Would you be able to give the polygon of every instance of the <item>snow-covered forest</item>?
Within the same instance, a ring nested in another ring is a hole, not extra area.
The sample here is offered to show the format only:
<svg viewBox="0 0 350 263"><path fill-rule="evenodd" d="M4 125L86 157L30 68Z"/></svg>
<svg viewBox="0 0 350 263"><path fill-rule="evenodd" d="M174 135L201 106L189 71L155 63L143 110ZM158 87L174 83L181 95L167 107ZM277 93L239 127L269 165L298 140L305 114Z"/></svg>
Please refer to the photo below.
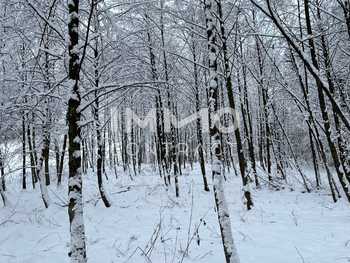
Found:
<svg viewBox="0 0 350 263"><path fill-rule="evenodd" d="M95 263L99 262L144 263L212 263L216 262L233 263L347 263L350 259L350 0L101 0L0 0L0 263Z"/></svg>

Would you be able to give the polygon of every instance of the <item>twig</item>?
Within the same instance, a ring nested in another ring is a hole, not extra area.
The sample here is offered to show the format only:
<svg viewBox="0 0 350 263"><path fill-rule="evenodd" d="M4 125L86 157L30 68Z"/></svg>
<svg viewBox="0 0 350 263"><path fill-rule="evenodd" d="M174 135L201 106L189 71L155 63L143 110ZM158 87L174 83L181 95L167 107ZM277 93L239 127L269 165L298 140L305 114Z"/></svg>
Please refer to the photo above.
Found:
<svg viewBox="0 0 350 263"><path fill-rule="evenodd" d="M302 260L303 263L305 263L305 259L304 258L296 246L295 247L295 248L298 254Z"/></svg>
<svg viewBox="0 0 350 263"><path fill-rule="evenodd" d="M1 222L0 221L0 226L6 224L8 222L13 222L11 219L16 212L14 211L12 211L12 212L6 219Z"/></svg>

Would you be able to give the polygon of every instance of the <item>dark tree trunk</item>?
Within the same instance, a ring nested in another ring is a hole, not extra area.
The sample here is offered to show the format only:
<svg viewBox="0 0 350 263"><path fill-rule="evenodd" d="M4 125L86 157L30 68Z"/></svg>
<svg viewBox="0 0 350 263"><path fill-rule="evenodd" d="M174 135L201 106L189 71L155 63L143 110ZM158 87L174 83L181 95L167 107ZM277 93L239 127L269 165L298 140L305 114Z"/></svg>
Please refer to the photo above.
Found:
<svg viewBox="0 0 350 263"><path fill-rule="evenodd" d="M200 117L198 115L196 122L197 137L198 145L198 153L200 165L203 181L204 190L209 192L209 188L206 176L205 163L203 148L204 147L203 143L202 126ZM196 106L196 110L199 114L200 108L199 89L198 76L197 61L196 52L196 48L194 40L192 38L192 48L193 56L194 64L193 62L194 70L194 80L195 90Z"/></svg>
<svg viewBox="0 0 350 263"><path fill-rule="evenodd" d="M223 57L224 61L225 77L227 93L228 95L229 105L232 111L232 119L234 126L234 132L236 141L237 151L239 162L240 171L243 184L243 190L246 201L246 205L248 210L252 209L253 203L249 187L249 179L246 173L246 162L243 149L239 124L239 115L236 109L235 103L233 95L231 74L230 65L226 40L226 36L225 29L224 20L222 11L221 0L217 1L218 5L218 13L220 22L222 49Z"/></svg>
<svg viewBox="0 0 350 263"><path fill-rule="evenodd" d="M107 208L111 206L111 204L106 194L105 189L103 183L103 179L102 175L103 171L103 159L105 159L104 141L102 138L101 125L99 115L99 95L97 89L95 93L94 117L96 133L97 151L97 170L96 168L97 173L98 187L102 201ZM94 63L95 85L96 89L99 87L100 78L99 69L99 41L97 37L95 41L94 54ZM99 33L99 24L97 12L97 8L95 9L94 19L95 31Z"/></svg>
<svg viewBox="0 0 350 263"><path fill-rule="evenodd" d="M64 165L65 151L66 153L67 137L68 137L66 133L64 136L62 149L60 157L58 172L57 179L57 184L58 186L61 185L62 179L63 169Z"/></svg>
<svg viewBox="0 0 350 263"><path fill-rule="evenodd" d="M22 189L26 189L27 188L26 177L26 130L25 119L25 115L23 111L22 118Z"/></svg>
<svg viewBox="0 0 350 263"><path fill-rule="evenodd" d="M0 151L0 178L1 182L0 183L0 195L2 199L4 207L5 206L7 205L6 193L5 195L6 188L5 181L4 167L2 154Z"/></svg>
<svg viewBox="0 0 350 263"><path fill-rule="evenodd" d="M30 125L28 123L27 130L27 138L29 150L30 160L31 167L32 183L33 189L35 189L35 185L37 182L38 181L36 171L36 167L35 156L32 142Z"/></svg>

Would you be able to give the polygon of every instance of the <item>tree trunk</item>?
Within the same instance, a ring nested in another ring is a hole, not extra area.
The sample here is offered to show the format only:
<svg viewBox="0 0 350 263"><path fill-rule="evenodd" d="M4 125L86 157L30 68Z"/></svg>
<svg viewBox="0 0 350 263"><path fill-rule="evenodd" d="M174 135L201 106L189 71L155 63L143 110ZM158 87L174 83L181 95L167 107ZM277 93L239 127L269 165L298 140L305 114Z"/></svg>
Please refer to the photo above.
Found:
<svg viewBox="0 0 350 263"><path fill-rule="evenodd" d="M239 261L234 242L231 227L230 217L228 207L225 199L222 170L222 156L220 138L220 132L216 124L213 122L210 127L210 136L212 139L212 144L211 148L212 152L212 165L213 189L221 233L222 242L223 244L226 263L238 263ZM215 0L206 0L204 4L204 9L206 17L206 23L209 57L209 109L212 114L218 109L218 73L217 64L218 50L216 40L217 42L217 36L216 25L214 16L215 10Z"/></svg>
<svg viewBox="0 0 350 263"><path fill-rule="evenodd" d="M103 153L104 149L102 138L101 129L101 125L99 115L99 102L98 91L96 90L95 93L94 117L96 133L97 151L97 170L98 188L103 202L106 207L110 207L111 205L104 188L103 181L102 173L103 159L104 155ZM97 37L95 41L94 54L94 63L95 85L96 89L99 87L100 78L99 69L99 41ZM94 20L95 32L99 32L99 24L97 12L97 7L94 16Z"/></svg>
<svg viewBox="0 0 350 263"><path fill-rule="evenodd" d="M67 140L67 134L64 135L64 136L62 149L60 157L58 172L57 179L57 184L58 186L61 185L62 179L63 169L64 163L64 159L66 150Z"/></svg>
<svg viewBox="0 0 350 263"><path fill-rule="evenodd" d="M81 164L81 129L79 125L81 114L78 108L81 104L81 100L79 86L79 77L80 65L78 49L79 29L79 0L71 0L68 2L69 18L68 28L69 40L69 78L71 86L71 97L69 98L67 115L69 147L68 149L69 155L69 169L68 192L69 205L68 206L68 212L70 224L70 235L71 239L70 246L70 251L71 263L87 263L85 237L85 231L83 213L82 179Z"/></svg>
<svg viewBox="0 0 350 263"><path fill-rule="evenodd" d="M38 180L37 178L36 169L35 156L32 142L31 133L30 125L28 123L27 128L27 138L29 150L30 160L31 168L32 182L32 186L34 190L35 188L35 184L36 184Z"/></svg>
<svg viewBox="0 0 350 263"><path fill-rule="evenodd" d="M22 189L26 189L27 186L26 181L26 136L25 119L25 115L23 111L22 116Z"/></svg>
<svg viewBox="0 0 350 263"><path fill-rule="evenodd" d="M246 173L246 162L243 149L239 124L239 115L236 110L235 103L233 95L231 74L230 65L228 54L225 29L224 24L224 20L222 11L221 0L217 1L218 7L218 13L220 22L221 34L222 48L224 63L226 86L228 97L229 103L232 113L232 118L234 126L234 132L236 141L238 160L239 158L239 164L243 187L244 196L246 200L246 205L248 210L252 209L253 203L249 187L249 179Z"/></svg>
<svg viewBox="0 0 350 263"><path fill-rule="evenodd" d="M198 153L200 165L203 181L204 190L206 191L210 191L209 188L206 176L205 163L204 155L203 150L203 138L201 120L199 116L198 115L196 122L197 137L198 145ZM196 106L196 112L199 113L200 109L199 88L197 63L196 46L192 35L192 46L193 58L194 64L193 62L195 92Z"/></svg>
<svg viewBox="0 0 350 263"><path fill-rule="evenodd" d="M6 190L5 177L4 170L4 166L3 159L1 151L0 154L0 186L0 193L3 203L4 206L8 205L7 204L7 200L5 192Z"/></svg>

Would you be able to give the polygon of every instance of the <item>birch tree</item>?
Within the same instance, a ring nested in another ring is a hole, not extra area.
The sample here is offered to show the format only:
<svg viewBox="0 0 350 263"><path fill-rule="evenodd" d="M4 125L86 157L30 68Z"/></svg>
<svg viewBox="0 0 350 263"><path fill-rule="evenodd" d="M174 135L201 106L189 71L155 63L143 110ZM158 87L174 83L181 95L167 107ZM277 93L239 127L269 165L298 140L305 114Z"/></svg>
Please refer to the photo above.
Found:
<svg viewBox="0 0 350 263"><path fill-rule="evenodd" d="M213 192L214 192L215 201L220 228L226 263L239 263L238 255L235 246L231 227L230 216L224 190L222 170L223 163L222 158L222 152L219 129L216 123L212 121L210 128L212 159ZM218 57L219 53L217 45L217 40L216 15L215 8L216 10L216 2L213 0L205 0L204 7L206 22L206 26L208 42L209 70L209 110L211 114L215 113L218 109Z"/></svg>
<svg viewBox="0 0 350 263"><path fill-rule="evenodd" d="M71 0L68 2L69 18L68 25L69 43L68 47L69 53L69 82L71 86L71 95L68 102L67 118L68 126L68 134L69 146L68 150L69 154L69 169L68 192L69 203L68 207L68 211L70 226L70 234L71 238L70 243L70 250L69 254L71 259L71 263L82 263L87 262L85 236L85 232L83 212L82 179L81 160L81 130L80 126L81 114L79 107L81 103L81 97L79 85L80 73L80 68L81 64L79 60L79 0Z"/></svg>

